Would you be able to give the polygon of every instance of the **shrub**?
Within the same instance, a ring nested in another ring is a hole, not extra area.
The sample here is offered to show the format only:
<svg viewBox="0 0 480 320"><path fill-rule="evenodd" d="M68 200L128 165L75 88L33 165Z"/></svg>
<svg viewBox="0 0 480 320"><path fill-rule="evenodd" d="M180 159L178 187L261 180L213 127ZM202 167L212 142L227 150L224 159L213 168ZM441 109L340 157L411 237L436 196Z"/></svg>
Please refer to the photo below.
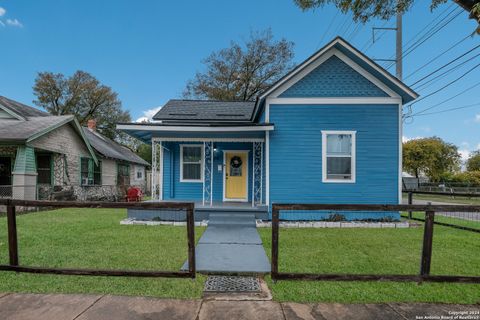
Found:
<svg viewBox="0 0 480 320"><path fill-rule="evenodd" d="M345 221L346 219L344 215L335 213L331 213L326 220L327 221L337 222L341 221Z"/></svg>

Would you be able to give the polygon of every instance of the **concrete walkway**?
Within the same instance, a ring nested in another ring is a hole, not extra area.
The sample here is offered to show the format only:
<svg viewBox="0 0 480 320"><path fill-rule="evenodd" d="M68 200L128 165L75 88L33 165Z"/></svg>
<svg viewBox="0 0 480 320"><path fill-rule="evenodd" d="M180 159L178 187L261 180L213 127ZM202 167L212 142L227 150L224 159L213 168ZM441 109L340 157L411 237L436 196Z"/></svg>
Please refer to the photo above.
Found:
<svg viewBox="0 0 480 320"><path fill-rule="evenodd" d="M200 272L220 272L263 273L270 272L270 264L257 231L254 214L228 213L210 214L208 226L198 243L196 247L196 269ZM188 262L185 263L181 269L188 270Z"/></svg>
<svg viewBox="0 0 480 320"><path fill-rule="evenodd" d="M84 295L44 294L0 294L0 319L5 320L98 320L102 319L129 320L177 319L188 320L213 320L222 319L235 320L240 319L257 320L282 319L286 320L339 319L397 319L401 320L410 319L438 319L450 316L454 319L456 315L464 315L456 319L479 319L480 305L413 304L400 303L384 304L314 304L280 303L269 301L229 301L207 300L176 300L139 297Z"/></svg>

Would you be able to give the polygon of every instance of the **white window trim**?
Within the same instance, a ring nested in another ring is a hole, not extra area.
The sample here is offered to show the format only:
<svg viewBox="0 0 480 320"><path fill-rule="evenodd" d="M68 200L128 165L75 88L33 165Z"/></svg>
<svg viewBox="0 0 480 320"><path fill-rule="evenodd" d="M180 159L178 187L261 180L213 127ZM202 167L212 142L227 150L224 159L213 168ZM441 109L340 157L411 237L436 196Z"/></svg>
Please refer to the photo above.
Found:
<svg viewBox="0 0 480 320"><path fill-rule="evenodd" d="M204 148L203 144L180 144L180 182L195 183L203 183L204 179ZM185 147L200 147L201 149L201 158L200 162L201 170L201 178L197 180L195 179L183 179L183 163L184 165L183 158L183 148Z"/></svg>
<svg viewBox="0 0 480 320"><path fill-rule="evenodd" d="M356 183L356 131L334 131L330 130L326 131L322 130L322 180L323 183ZM350 135L352 136L351 159L351 180L337 179L327 179L327 136L330 134L339 134Z"/></svg>

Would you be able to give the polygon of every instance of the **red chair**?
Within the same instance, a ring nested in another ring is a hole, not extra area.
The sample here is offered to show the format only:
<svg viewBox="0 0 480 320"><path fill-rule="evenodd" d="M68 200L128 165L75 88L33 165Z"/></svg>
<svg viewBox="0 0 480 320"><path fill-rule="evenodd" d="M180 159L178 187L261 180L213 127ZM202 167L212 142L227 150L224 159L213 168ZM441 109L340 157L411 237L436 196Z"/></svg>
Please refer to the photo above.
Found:
<svg viewBox="0 0 480 320"><path fill-rule="evenodd" d="M137 187L132 187L127 190L127 194L125 198L126 202L138 202L142 200L143 195L141 189Z"/></svg>

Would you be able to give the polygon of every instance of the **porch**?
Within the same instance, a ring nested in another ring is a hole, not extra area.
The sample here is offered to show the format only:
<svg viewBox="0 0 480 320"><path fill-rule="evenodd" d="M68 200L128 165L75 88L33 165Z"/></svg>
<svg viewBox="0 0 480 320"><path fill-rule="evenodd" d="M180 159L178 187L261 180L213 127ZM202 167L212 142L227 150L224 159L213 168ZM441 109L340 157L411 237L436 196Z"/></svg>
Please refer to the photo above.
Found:
<svg viewBox="0 0 480 320"><path fill-rule="evenodd" d="M268 144L266 144L270 131L274 130L274 126L270 124L234 123L228 124L176 124L166 123L120 124L117 128L136 138L152 145L152 177L151 181L152 199L158 201L163 200L194 201L198 203L199 211L207 207L214 210L218 208L236 210L244 208L247 203L253 208L265 206L268 202L267 174Z"/></svg>

